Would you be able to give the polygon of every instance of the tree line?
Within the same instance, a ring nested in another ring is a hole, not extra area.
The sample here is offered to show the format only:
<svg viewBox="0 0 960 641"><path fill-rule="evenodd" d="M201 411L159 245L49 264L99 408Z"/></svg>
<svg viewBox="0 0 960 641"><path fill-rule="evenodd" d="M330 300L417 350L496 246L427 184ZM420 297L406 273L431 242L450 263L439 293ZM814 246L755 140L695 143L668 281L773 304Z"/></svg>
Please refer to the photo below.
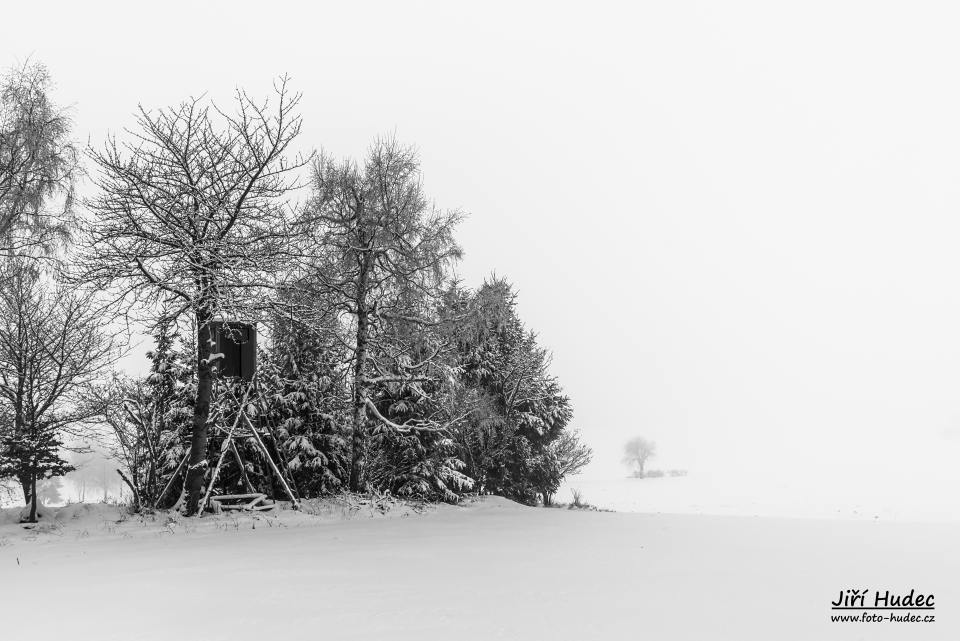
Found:
<svg viewBox="0 0 960 641"><path fill-rule="evenodd" d="M426 194L417 151L391 137L375 140L362 161L296 152L302 125L299 96L284 76L264 100L239 90L229 106L198 98L152 111L141 107L123 133L78 151L68 113L50 101L51 78L42 64L28 63L7 72L0 93L0 476L17 482L35 520L38 481L71 471L63 452L96 434L107 442L138 510L175 506L196 515L211 481L211 461L216 461L221 489L242 488L278 495L278 474L300 498L345 490L385 492L428 500L455 501L466 492L493 492L530 504L549 503L564 477L586 466L592 454L571 428L572 405L551 370L550 354L518 316L516 294L507 280L493 275L477 288L465 287L454 271L463 251L454 237L462 212L438 208ZM255 386L218 376L224 355L215 351L219 321L252 322L263 338ZM152 337L148 374L137 378L113 371L124 341L122 320L147 328ZM260 449L247 437L231 441L223 436L237 421L240 407L264 440ZM77 202L77 183L84 176L91 194Z"/></svg>

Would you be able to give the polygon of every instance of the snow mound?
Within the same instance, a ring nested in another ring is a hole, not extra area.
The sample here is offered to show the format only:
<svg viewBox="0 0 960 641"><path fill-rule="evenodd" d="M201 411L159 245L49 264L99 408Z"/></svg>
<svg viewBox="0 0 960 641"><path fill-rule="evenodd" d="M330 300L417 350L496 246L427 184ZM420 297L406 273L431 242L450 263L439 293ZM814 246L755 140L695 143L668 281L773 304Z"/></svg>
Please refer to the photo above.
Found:
<svg viewBox="0 0 960 641"><path fill-rule="evenodd" d="M16 507L14 508L4 508L0 509L0 526L19 523L21 507Z"/></svg>
<svg viewBox="0 0 960 641"><path fill-rule="evenodd" d="M118 506L101 503L72 503L64 506L56 511L55 519L63 524L74 521L93 521L116 520L123 518L122 508Z"/></svg>
<svg viewBox="0 0 960 641"><path fill-rule="evenodd" d="M22 506L20 507L4 508L0 510L0 525L13 525L26 522L29 517L30 511L30 506ZM56 508L50 508L39 504L37 511L37 521L40 523L51 523L55 518Z"/></svg>
<svg viewBox="0 0 960 641"><path fill-rule="evenodd" d="M396 520L433 514L441 515L471 512L508 515L520 511L535 510L502 497L493 495L466 497L457 504L436 504L394 497L342 494L329 497L303 500L299 511L293 511L288 502L278 501L275 510L255 513L248 512L208 513L198 518L187 518L177 512L164 510L139 514L131 514L125 506L100 503L74 503L58 508L43 507L40 511L40 527L21 525L28 512L27 508L0 509L0 539L8 543L55 539L98 539L137 538L176 535L188 535L224 531L307 527L326 524L374 519Z"/></svg>
<svg viewBox="0 0 960 641"><path fill-rule="evenodd" d="M485 495L466 498L461 501L460 506L476 509L533 509L529 507L498 495Z"/></svg>
<svg viewBox="0 0 960 641"><path fill-rule="evenodd" d="M102 504L77 503L59 507L38 506L37 522L41 525L49 526L58 531L63 527L73 527L82 529L95 525L111 522L117 523L130 518L122 506ZM8 529L12 531L20 531L33 528L31 524L27 523L30 511L30 506L22 506L0 509L0 528Z"/></svg>

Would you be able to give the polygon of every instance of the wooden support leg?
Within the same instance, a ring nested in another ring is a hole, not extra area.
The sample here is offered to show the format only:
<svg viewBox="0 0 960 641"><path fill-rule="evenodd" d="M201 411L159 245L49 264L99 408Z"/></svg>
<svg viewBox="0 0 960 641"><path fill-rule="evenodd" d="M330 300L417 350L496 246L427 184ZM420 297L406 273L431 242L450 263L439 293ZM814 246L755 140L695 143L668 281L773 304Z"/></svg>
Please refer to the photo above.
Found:
<svg viewBox="0 0 960 641"><path fill-rule="evenodd" d="M183 458L168 482L164 489L159 496L156 501L158 507L178 476L180 472L186 464L189 457L189 450Z"/></svg>
<svg viewBox="0 0 960 641"><path fill-rule="evenodd" d="M217 478L226 454L232 441L232 432L226 438L221 446L221 452L208 484L206 491L199 505L198 513L201 517L208 501Z"/></svg>
<svg viewBox="0 0 960 641"><path fill-rule="evenodd" d="M256 429L252 424L245 413L243 416L256 441L263 452L272 469L281 483L287 495L290 499L295 510L300 510L299 502L291 490L286 480L273 460L267 448Z"/></svg>
<svg viewBox="0 0 960 641"><path fill-rule="evenodd" d="M257 491L250 480L247 473L244 463L236 446L235 441L231 440L230 445L232 452L240 470L247 492L252 493L256 493Z"/></svg>

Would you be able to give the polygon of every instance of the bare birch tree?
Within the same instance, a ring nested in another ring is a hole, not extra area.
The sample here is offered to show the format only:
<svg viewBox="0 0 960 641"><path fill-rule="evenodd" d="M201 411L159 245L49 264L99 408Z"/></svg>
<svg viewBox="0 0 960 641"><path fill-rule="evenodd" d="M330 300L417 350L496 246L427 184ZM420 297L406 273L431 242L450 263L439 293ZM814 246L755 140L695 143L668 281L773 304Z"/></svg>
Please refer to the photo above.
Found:
<svg viewBox="0 0 960 641"><path fill-rule="evenodd" d="M413 149L384 138L374 143L362 167L351 161L338 163L323 154L313 165L313 196L301 219L303 232L317 252L312 258L312 274L319 287L332 294L350 329L349 348L351 356L351 456L350 489L362 490L365 441L370 419L387 428L403 431L437 428L431 421L416 421L399 425L390 420L381 413L368 392L373 385L420 383L439 353L439 347L417 359L403 344L389 341L388 325L430 325L438 322L417 312L424 300L437 300L448 277L447 267L462 255L452 233L463 215L457 211L441 211L429 203L423 192L418 157Z"/></svg>
<svg viewBox="0 0 960 641"><path fill-rule="evenodd" d="M0 253L7 255L37 248L48 249L67 234L67 218L72 212L74 186L79 167L77 150L71 139L71 122L66 111L54 104L50 97L52 82L47 69L40 63L26 63L7 72L0 82Z"/></svg>
<svg viewBox="0 0 960 641"><path fill-rule="evenodd" d="M211 322L219 317L246 319L267 305L265 292L274 286L274 277L285 269L290 238L285 197L296 185L296 172L309 161L299 156L290 157L290 147L302 128L297 109L300 96L290 92L286 77L276 83L273 101L257 102L239 90L231 113L194 98L172 108L151 112L142 108L124 143L111 137L102 149L89 151L91 158L100 171L99 194L87 204L95 216L85 244L87 252L81 271L84 279L106 289L127 306L167 307L167 321L189 313L197 329L197 399L194 412L186 490L188 515L197 513L206 469L207 432L215 358L210 354L213 341Z"/></svg>

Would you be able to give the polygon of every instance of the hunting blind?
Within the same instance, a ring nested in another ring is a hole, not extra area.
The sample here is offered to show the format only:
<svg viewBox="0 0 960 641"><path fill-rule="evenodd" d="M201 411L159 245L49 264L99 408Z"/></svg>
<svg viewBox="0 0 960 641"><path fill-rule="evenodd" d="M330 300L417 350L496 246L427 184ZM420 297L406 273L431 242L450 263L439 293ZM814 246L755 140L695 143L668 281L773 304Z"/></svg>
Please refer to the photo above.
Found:
<svg viewBox="0 0 960 641"><path fill-rule="evenodd" d="M218 362L218 373L221 378L239 378L245 381L251 381L256 371L257 333L255 324L235 321L215 321L210 324L214 335L215 344L213 352L224 354Z"/></svg>
<svg viewBox="0 0 960 641"><path fill-rule="evenodd" d="M244 442L256 452L290 501L293 509L300 509L298 496L279 447L277 437L270 424L263 416L248 416L249 409L257 399L262 399L262 392L256 379L257 332L255 324L236 321L212 321L209 327L213 340L212 353L222 355L215 360L217 369L214 381L214 394L223 399L227 421L212 424L212 438L222 438L216 463L205 479L205 491L199 506L200 514L209 506L216 512L223 510L260 511L274 509L276 504L254 486L247 473L248 468L237 442ZM228 489L226 493L213 493L228 454L232 456L240 477L239 483L247 490L244 494L236 494ZM160 497L167 493L182 469L186 467L190 453L188 450ZM174 507L179 508L186 494L185 487ZM266 441L270 441L276 453L276 461ZM240 379L246 384L238 385L228 379Z"/></svg>

